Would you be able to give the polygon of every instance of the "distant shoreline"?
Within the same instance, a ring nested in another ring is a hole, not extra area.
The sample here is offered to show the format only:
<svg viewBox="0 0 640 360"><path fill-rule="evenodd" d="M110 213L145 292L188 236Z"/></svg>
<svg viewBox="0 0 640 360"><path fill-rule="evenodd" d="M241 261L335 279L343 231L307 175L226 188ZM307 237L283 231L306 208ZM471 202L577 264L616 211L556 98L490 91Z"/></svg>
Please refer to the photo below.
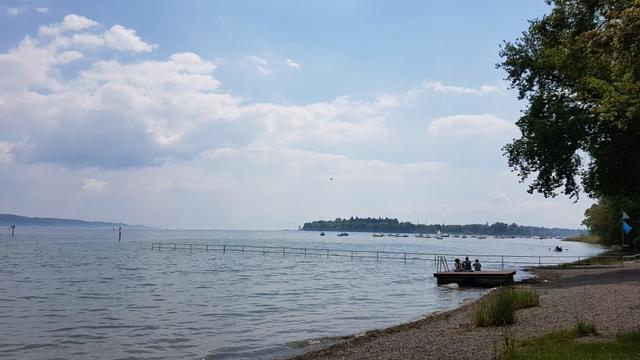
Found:
<svg viewBox="0 0 640 360"><path fill-rule="evenodd" d="M544 227L519 225L514 223L510 224L499 222L491 224L452 224L448 225L440 224L415 224L405 221L400 221L395 218L364 218L352 217L347 219L337 218L333 220L318 220L305 223L300 229L304 231L326 231L349 232L394 233L413 234L417 233L434 234L471 235L502 236L524 237L528 236L533 237L543 236L548 237L575 237L583 235L587 230L560 228L548 228Z"/></svg>
<svg viewBox="0 0 640 360"><path fill-rule="evenodd" d="M31 217L12 214L0 214L0 227L5 227L9 226L24 227L57 228L116 228L120 227L127 228L148 228L147 226L141 225L132 225L124 223L120 223L100 221L90 221L74 219L43 217Z"/></svg>

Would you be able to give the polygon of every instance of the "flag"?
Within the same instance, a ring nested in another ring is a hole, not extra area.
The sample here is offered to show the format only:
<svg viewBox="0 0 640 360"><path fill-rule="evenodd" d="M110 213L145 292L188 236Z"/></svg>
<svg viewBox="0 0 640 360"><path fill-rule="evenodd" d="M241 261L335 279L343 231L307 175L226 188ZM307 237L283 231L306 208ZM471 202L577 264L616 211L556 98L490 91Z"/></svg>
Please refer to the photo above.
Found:
<svg viewBox="0 0 640 360"><path fill-rule="evenodd" d="M632 228L630 225L628 225L624 220L623 223L623 230L625 234L627 234L631 232Z"/></svg>
<svg viewBox="0 0 640 360"><path fill-rule="evenodd" d="M630 217L625 213L627 212L622 211L622 219L625 220L630 219Z"/></svg>

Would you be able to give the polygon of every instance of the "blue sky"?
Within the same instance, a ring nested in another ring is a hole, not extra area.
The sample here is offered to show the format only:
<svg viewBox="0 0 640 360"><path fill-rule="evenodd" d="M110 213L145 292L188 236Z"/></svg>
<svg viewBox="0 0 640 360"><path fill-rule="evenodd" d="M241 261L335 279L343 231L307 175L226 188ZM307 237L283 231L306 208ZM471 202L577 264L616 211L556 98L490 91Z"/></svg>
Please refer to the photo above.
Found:
<svg viewBox="0 0 640 360"><path fill-rule="evenodd" d="M543 1L425 1L407 2L375 1L220 1L0 2L0 185L5 189L0 211L29 215L111 220L167 227L289 229L309 220L354 216L388 216L416 222L477 223L500 221L549 226L578 227L589 200L548 199L528 193L509 170L500 148L519 134L514 125L523 106L503 80L505 74L495 67L501 42L516 39L530 20L549 10Z"/></svg>

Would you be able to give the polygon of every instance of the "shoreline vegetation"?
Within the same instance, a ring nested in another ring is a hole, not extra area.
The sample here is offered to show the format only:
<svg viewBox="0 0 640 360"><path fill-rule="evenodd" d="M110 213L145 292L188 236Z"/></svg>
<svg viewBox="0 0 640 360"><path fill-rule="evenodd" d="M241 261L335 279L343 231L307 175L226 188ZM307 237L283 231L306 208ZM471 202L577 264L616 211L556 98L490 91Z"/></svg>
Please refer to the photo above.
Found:
<svg viewBox="0 0 640 360"><path fill-rule="evenodd" d="M464 225L454 224L449 225L439 224L415 224L405 221L400 221L395 218L370 218L351 217L347 219L337 218L333 220L318 220L306 223L299 229L305 231L334 231L343 232L347 231L358 232L391 233L419 233L434 234L439 233L478 235L501 236L572 237L582 237L586 231L582 230L561 228L552 228L518 225L514 223L510 224L499 222L491 224L468 224Z"/></svg>
<svg viewBox="0 0 640 360"><path fill-rule="evenodd" d="M591 244L598 245L602 244L602 241L600 237L596 235L590 234L583 234L576 236L570 237L563 239L563 241L578 242L588 243Z"/></svg>
<svg viewBox="0 0 640 360"><path fill-rule="evenodd" d="M640 336L640 289L640 262L626 262L624 268L614 268L532 269L536 277L517 284L512 288L533 291L539 296L539 305L516 310L516 320L512 325L502 326L479 327L474 324L474 312L491 297L494 291L450 311L435 313L419 320L384 329L368 331L362 335L350 337L339 343L294 357L293 360L362 359L444 359L459 358L484 360L495 359L522 359L573 358L571 351L577 354L589 353L595 346L615 352L617 359L632 359L640 350L640 344L632 345ZM610 353L604 352L602 356L593 359L609 358Z"/></svg>

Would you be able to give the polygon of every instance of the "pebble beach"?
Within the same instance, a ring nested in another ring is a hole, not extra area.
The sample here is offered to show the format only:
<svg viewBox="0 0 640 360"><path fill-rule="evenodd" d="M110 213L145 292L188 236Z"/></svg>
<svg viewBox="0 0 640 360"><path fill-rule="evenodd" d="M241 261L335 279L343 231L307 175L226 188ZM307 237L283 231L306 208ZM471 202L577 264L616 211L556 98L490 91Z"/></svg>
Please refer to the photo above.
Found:
<svg viewBox="0 0 640 360"><path fill-rule="evenodd" d="M518 310L516 314L516 323L506 328L481 328L473 326L472 317L473 310L479 300L469 302L454 310L434 314L419 320L380 330L373 330L331 346L295 357L294 360L339 359L448 359L454 358L469 359L491 359L501 352L501 339L505 330L514 338L520 340L542 335L548 332L572 328L579 320L594 324L599 333L598 340L612 339L619 332L640 331L640 263L627 263L621 268L535 269L535 278L516 285L523 287L533 287L540 295L540 306Z"/></svg>

